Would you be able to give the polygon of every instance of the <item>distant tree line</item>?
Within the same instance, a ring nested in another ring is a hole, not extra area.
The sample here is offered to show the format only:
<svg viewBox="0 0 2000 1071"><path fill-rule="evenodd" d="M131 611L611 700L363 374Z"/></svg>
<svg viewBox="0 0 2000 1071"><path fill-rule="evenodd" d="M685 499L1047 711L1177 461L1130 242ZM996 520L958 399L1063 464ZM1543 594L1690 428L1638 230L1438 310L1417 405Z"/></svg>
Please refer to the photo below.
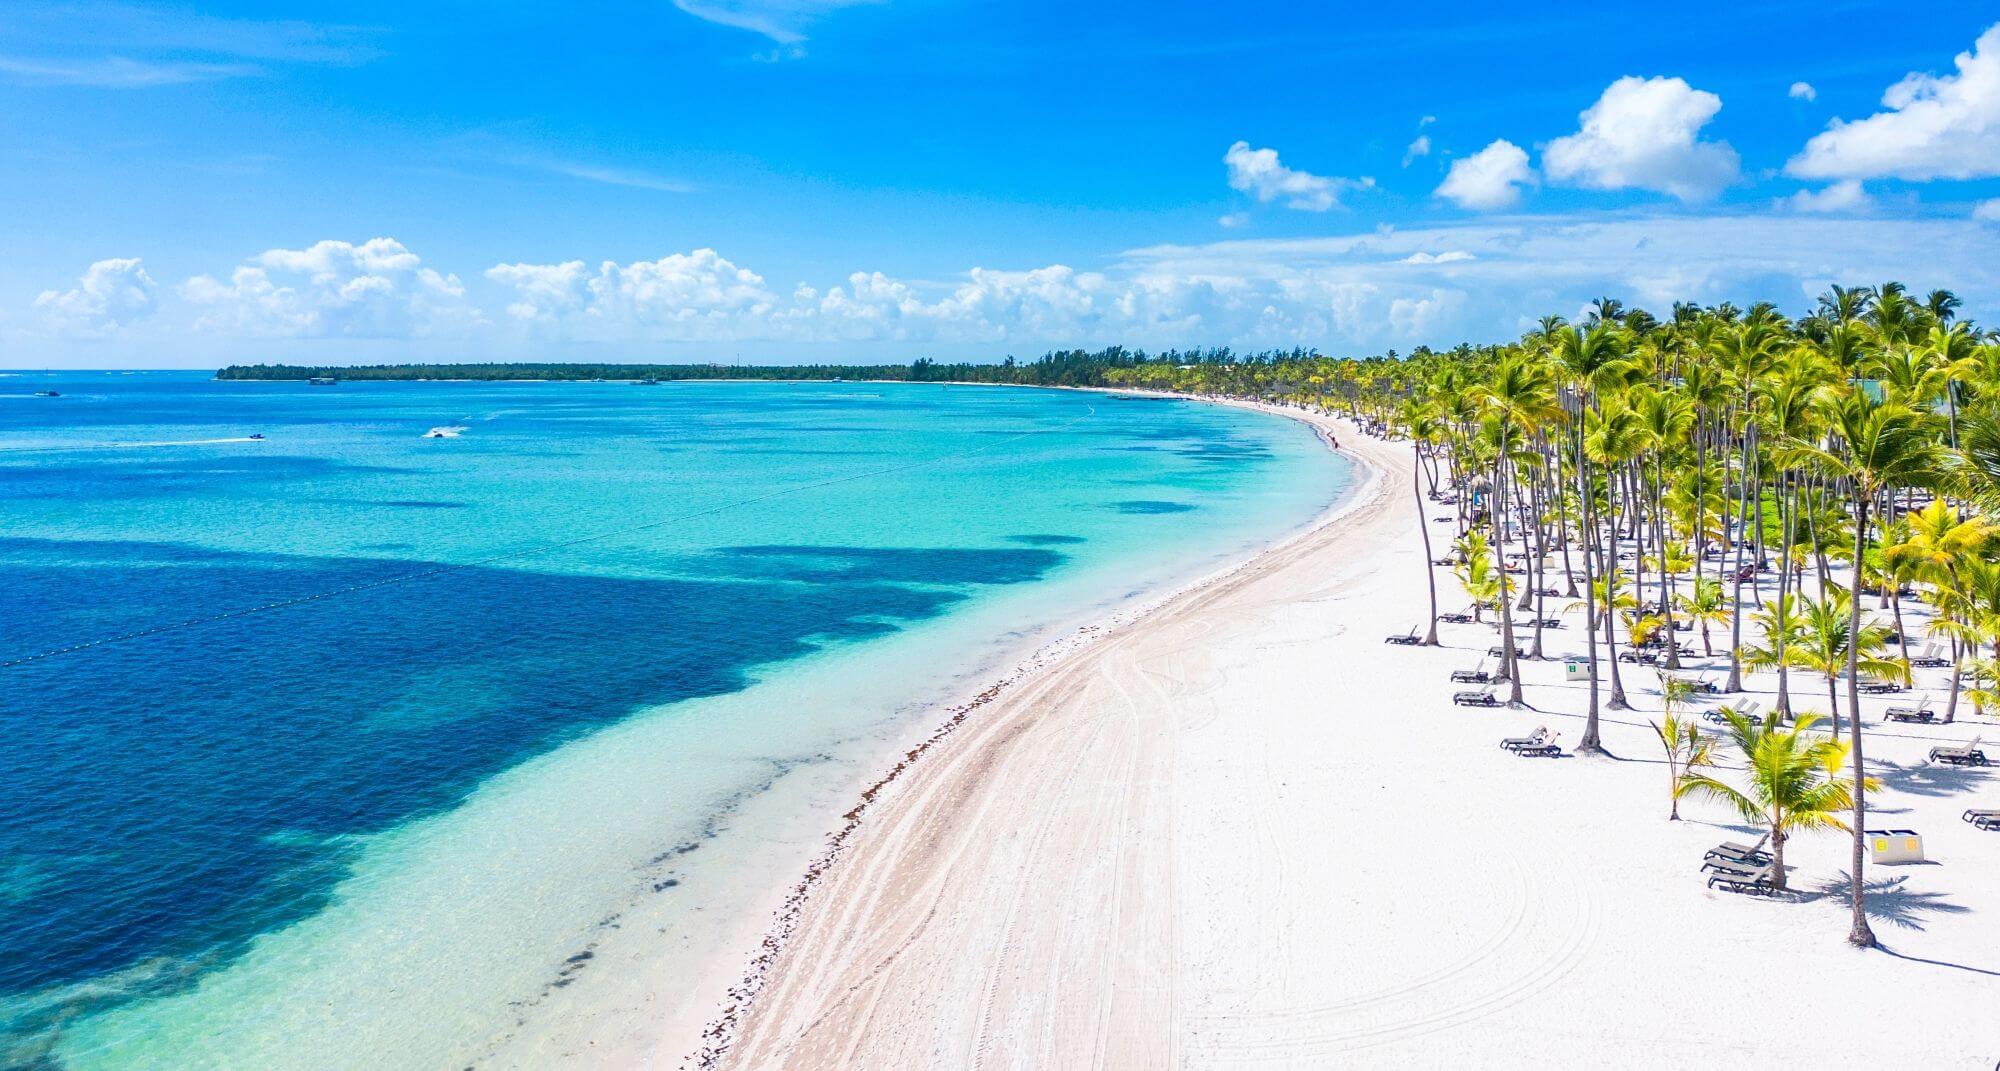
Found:
<svg viewBox="0 0 2000 1071"><path fill-rule="evenodd" d="M940 362L922 357L909 364L847 364L765 365L596 363L498 363L313 366L281 364L232 365L217 372L217 379L239 381L297 381L321 377L352 381L538 381L821 380L955 382L1084 387L1130 383L1142 369L1239 368L1258 379L1282 365L1322 359L1316 351L1299 349L1240 354L1228 348L1152 352L1115 346L1096 351L1054 350L1033 361L1021 362L1010 356L1000 362Z"/></svg>

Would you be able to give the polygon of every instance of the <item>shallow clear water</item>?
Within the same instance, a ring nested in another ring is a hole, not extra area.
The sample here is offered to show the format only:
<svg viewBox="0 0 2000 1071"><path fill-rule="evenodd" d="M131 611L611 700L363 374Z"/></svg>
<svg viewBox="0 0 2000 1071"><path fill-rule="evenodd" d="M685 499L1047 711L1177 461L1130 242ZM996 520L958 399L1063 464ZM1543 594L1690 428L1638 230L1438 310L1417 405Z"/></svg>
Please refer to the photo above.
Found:
<svg viewBox="0 0 2000 1071"><path fill-rule="evenodd" d="M306 1067L463 1064L520 1024L641 897L717 886L688 879L693 844L711 868L754 849L743 801L830 791L956 680L1059 624L1296 528L1335 498L1346 475L1301 425L1239 410L1068 392L859 384L218 384L192 374L71 374L0 377L0 871L0 1064ZM689 891L673 911L726 910Z"/></svg>

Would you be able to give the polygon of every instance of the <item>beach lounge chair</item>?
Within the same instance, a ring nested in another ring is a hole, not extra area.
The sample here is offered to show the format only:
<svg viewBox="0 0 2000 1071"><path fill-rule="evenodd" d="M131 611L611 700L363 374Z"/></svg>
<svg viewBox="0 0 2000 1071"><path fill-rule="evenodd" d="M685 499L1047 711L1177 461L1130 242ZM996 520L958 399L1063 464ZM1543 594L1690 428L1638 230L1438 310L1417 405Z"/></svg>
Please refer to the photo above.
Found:
<svg viewBox="0 0 2000 1071"><path fill-rule="evenodd" d="M1746 892L1766 895L1776 891L1771 884L1774 872L1772 866L1764 865L1748 871L1726 870L1717 870L1710 873L1707 883L1709 889L1721 888L1733 892Z"/></svg>
<svg viewBox="0 0 2000 1071"><path fill-rule="evenodd" d="M1453 701L1454 705L1485 707L1499 707L1500 702L1495 694L1491 692L1473 691L1461 691L1454 694Z"/></svg>
<svg viewBox="0 0 2000 1071"><path fill-rule="evenodd" d="M1538 626L1545 629L1559 629L1563 628L1563 621L1558 617L1547 617L1536 619L1530 622L1531 626Z"/></svg>
<svg viewBox="0 0 2000 1071"><path fill-rule="evenodd" d="M1770 837L1766 834L1753 844L1747 845L1735 842L1723 842L1705 853L1703 869L1725 869L1750 870L1771 863L1771 854L1763 850Z"/></svg>
<svg viewBox="0 0 2000 1071"><path fill-rule="evenodd" d="M1472 614L1461 612L1439 614L1439 620L1446 623L1461 624L1473 623L1474 619Z"/></svg>
<svg viewBox="0 0 2000 1071"><path fill-rule="evenodd" d="M1384 643L1394 645L1419 645L1419 640L1417 634L1417 630L1414 626L1407 634L1392 635L1385 637Z"/></svg>
<svg viewBox="0 0 2000 1071"><path fill-rule="evenodd" d="M1975 739L1962 747L1934 747L1929 754L1929 761L1940 762L1956 766L1985 766L1990 763L1984 751L1978 748L1979 738Z"/></svg>
<svg viewBox="0 0 2000 1071"><path fill-rule="evenodd" d="M2000 810L1980 809L1969 809L1962 813L1962 820L1972 824L1977 828L1988 830L2000 830Z"/></svg>
<svg viewBox="0 0 2000 1071"><path fill-rule="evenodd" d="M1504 750L1517 751L1521 748L1538 746L1548 741L1548 736L1541 729L1525 737L1506 738L1501 741L1499 746Z"/></svg>
<svg viewBox="0 0 2000 1071"><path fill-rule="evenodd" d="M1564 753L1558 745L1551 739L1538 744L1524 746L1512 749L1516 757L1531 757L1554 758L1563 757Z"/></svg>
<svg viewBox="0 0 2000 1071"><path fill-rule="evenodd" d="M1727 719L1723 711L1733 709L1748 719L1757 720L1760 705L1757 701L1747 701L1732 707L1723 707L1704 712L1702 716L1704 720L1719 723L1726 723Z"/></svg>
<svg viewBox="0 0 2000 1071"><path fill-rule="evenodd" d="M1885 710L1885 720L1906 723L1934 723L1937 717L1935 712L1927 707L1912 707L1892 706Z"/></svg>
<svg viewBox="0 0 2000 1071"><path fill-rule="evenodd" d="M1494 682L1493 676L1483 668L1468 670L1456 670L1451 673L1450 680L1454 683L1485 684Z"/></svg>
<svg viewBox="0 0 2000 1071"><path fill-rule="evenodd" d="M1903 691L1904 687L1901 683L1892 681L1869 681L1859 685L1858 692L1865 694L1895 694Z"/></svg>
<svg viewBox="0 0 2000 1071"><path fill-rule="evenodd" d="M1922 653L1911 657L1910 664L1913 668L1948 668L1951 664L1950 659L1946 657L1941 646L1935 642L1926 646Z"/></svg>

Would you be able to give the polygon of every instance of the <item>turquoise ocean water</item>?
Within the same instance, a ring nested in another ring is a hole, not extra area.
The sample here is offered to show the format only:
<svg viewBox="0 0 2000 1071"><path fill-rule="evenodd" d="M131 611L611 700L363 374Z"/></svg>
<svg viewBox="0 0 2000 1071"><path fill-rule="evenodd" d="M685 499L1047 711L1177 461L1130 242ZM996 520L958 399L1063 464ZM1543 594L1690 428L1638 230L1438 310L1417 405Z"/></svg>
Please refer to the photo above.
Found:
<svg viewBox="0 0 2000 1071"><path fill-rule="evenodd" d="M617 979L710 951L731 909L800 858L887 754L954 696L1057 632L1298 529L1341 494L1349 474L1300 424L1206 405L1055 391L875 384L221 384L191 373L24 373L0 377L0 966L0 1067L447 1067L527 1051L542 1015L646 1014L644 994Z"/></svg>

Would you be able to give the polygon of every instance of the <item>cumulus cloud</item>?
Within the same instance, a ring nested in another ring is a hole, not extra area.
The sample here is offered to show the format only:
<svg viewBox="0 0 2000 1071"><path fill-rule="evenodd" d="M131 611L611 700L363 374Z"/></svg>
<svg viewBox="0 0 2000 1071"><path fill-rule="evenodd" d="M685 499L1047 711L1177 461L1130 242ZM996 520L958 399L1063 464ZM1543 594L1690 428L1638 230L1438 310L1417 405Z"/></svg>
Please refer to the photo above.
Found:
<svg viewBox="0 0 2000 1071"><path fill-rule="evenodd" d="M1848 213L1865 210L1873 204L1858 180L1843 180L1818 191L1802 190L1779 202L1797 211L1812 213Z"/></svg>
<svg viewBox="0 0 2000 1071"><path fill-rule="evenodd" d="M1522 314L1574 309L1605 293L1663 314L1675 300L1751 302L1768 299L1797 312L1828 284L1900 278L1919 288L1944 287L1969 295L2000 293L2000 262L1991 257L1991 232L1971 220L1895 219L1818 215L1524 217L1314 239L1278 239L1154 247L1127 253L1127 261L1139 274L1232 280L1237 293L1286 295L1264 334L1227 335L1240 346L1255 338L1288 345L1293 338L1348 353L1422 341L1435 345L1508 338L1518 334ZM1465 252L1471 259L1448 262L1415 255L1442 249ZM1983 321L2000 307L1978 298L1967 314Z"/></svg>
<svg viewBox="0 0 2000 1071"><path fill-rule="evenodd" d="M1450 200L1465 209L1490 210L1509 208L1519 203L1522 187L1535 184L1536 178L1525 151L1508 141L1499 138L1477 153L1454 162L1445 178L1433 195Z"/></svg>
<svg viewBox="0 0 2000 1071"><path fill-rule="evenodd" d="M1974 219L1986 222L2000 223L2000 197L1979 202L1975 205L1971 214Z"/></svg>
<svg viewBox="0 0 2000 1071"><path fill-rule="evenodd" d="M1738 177L1739 157L1726 143L1700 140L1699 134L1723 106L1719 96L1693 88L1680 78L1626 76L1612 83L1595 104L1580 114L1580 131L1551 142L1543 153L1543 170L1553 182L1606 191L1633 188L1665 193L1687 202L1709 200Z"/></svg>
<svg viewBox="0 0 2000 1071"><path fill-rule="evenodd" d="M156 285L137 258L117 258L97 261L89 266L72 289L43 291L33 302L47 327L57 334L88 337L99 337L114 334L128 325L152 315L156 308Z"/></svg>
<svg viewBox="0 0 2000 1071"><path fill-rule="evenodd" d="M327 239L302 250L271 249L235 269L226 282L209 275L193 276L178 289L182 298L203 310L195 321L196 329L243 337L291 337L402 338L423 337L463 327L477 320L458 278L423 266L418 257L392 238L375 238L358 245Z"/></svg>
<svg viewBox="0 0 2000 1071"><path fill-rule="evenodd" d="M1373 187L1373 178L1351 179L1321 176L1284 166L1276 151L1268 148L1252 149L1246 141L1238 141L1229 148L1224 157L1231 188L1251 194L1262 204L1281 199L1287 207L1300 210L1322 212L1339 205L1344 191Z"/></svg>
<svg viewBox="0 0 2000 1071"><path fill-rule="evenodd" d="M485 272L487 278L514 291L515 299L506 310L516 321L562 327L580 337L625 337L658 333L689 340L733 337L730 327L743 317L760 317L773 311L779 300L758 274L735 265L711 249L627 264L604 261L593 271L579 261L540 265L523 263L496 265Z"/></svg>
<svg viewBox="0 0 2000 1071"><path fill-rule="evenodd" d="M1432 144L1428 135L1420 135L1410 143L1402 159L1402 166L1407 168L1417 159L1429 155L1432 150Z"/></svg>
<svg viewBox="0 0 2000 1071"><path fill-rule="evenodd" d="M1835 121L1786 164L1786 172L1800 178L1853 179L1892 177L1909 180L1982 178L2000 175L2000 23L1982 33L1971 50L1955 56L1956 75L1912 73L1888 89L1881 100L1885 110L1854 122Z"/></svg>
<svg viewBox="0 0 2000 1071"><path fill-rule="evenodd" d="M1815 87L1805 81L1798 81L1791 84L1788 90L1788 96L1792 99L1810 102L1815 101L1817 97L1817 92Z"/></svg>

